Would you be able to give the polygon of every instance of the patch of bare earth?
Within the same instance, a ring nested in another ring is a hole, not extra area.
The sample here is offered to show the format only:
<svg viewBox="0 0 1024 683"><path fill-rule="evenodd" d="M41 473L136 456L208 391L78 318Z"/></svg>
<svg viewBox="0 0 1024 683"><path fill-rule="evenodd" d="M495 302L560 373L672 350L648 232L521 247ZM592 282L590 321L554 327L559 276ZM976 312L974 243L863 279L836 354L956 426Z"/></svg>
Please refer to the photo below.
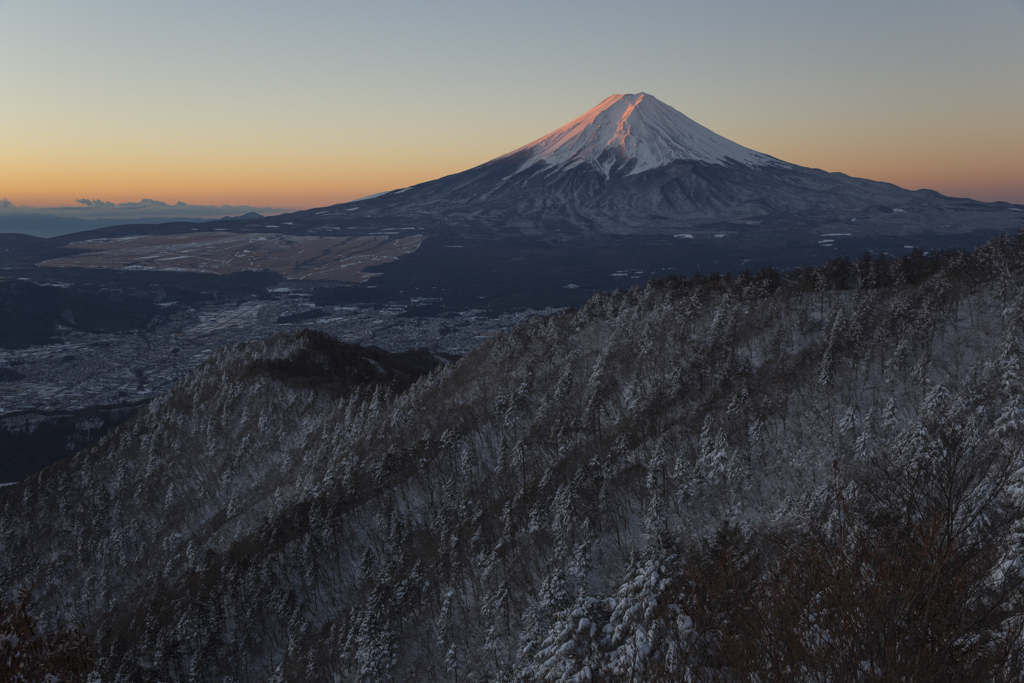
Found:
<svg viewBox="0 0 1024 683"><path fill-rule="evenodd" d="M201 232L187 234L94 239L68 244L68 248L88 250L84 253L41 262L39 266L100 268L226 274L247 271L273 271L293 280L331 280L361 283L378 274L363 272L366 267L390 262L415 251L424 238L422 234L393 239L380 235L345 237L325 237L262 233Z"/></svg>

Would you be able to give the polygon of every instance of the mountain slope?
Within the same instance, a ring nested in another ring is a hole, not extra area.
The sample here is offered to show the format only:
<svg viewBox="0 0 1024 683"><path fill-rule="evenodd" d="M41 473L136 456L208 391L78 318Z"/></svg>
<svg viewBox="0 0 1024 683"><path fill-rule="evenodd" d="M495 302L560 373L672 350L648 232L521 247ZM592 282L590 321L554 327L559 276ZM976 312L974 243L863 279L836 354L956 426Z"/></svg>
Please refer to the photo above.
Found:
<svg viewBox="0 0 1024 683"><path fill-rule="evenodd" d="M273 514L273 510L318 482L328 467L320 456L303 448L310 429L319 429L336 412L358 422L394 392L400 392L446 359L421 350L395 354L340 342L308 329L293 336L277 335L259 344L238 344L221 349L171 392L155 400L94 445L30 478L44 484L46 504L70 516L57 523L43 523L26 536L27 529L7 526L3 553L20 571L36 574L35 593L52 610L46 616L61 614L75 622L112 608L123 595L143 596L153 583L182 576L209 551L220 552ZM12 586L15 582L7 563L0 585ZM33 554L43 547L64 548L53 556ZM115 597L106 587L116 574ZM76 495L75 490L89 490L87 498ZM5 515L13 513L8 497Z"/></svg>
<svg viewBox="0 0 1024 683"><path fill-rule="evenodd" d="M69 237L36 244L12 242L0 265L127 267L128 259L202 270L207 264L196 261L173 235L218 230L252 239L289 240L293 234L356 245L370 241L395 262L379 262L361 271L365 285L321 288L317 305L391 304L416 308L428 300L435 311L485 310L494 313L582 304L595 293L673 273L739 272L767 267L786 269L842 256L856 258L865 252L899 254L911 249L971 248L999 233L1017 231L1024 222L1024 206L947 197L930 190L908 191L891 184L801 167L741 146L700 125L648 94L611 96L586 113L542 138L466 171L361 200L273 217L243 216L197 226L186 224L108 228L83 237L105 240L131 235L168 236L139 242L146 249L96 257L68 256ZM275 269L288 279L326 277L325 273L308 273L308 253L284 250ZM242 252L225 254L234 267L258 270L266 263ZM42 273L27 268L19 274L67 277L69 268ZM104 277L81 269L74 277Z"/></svg>
<svg viewBox="0 0 1024 683"><path fill-rule="evenodd" d="M911 234L921 232L962 232L979 229L1016 230L1023 218L1004 203L984 203L946 197L933 191L908 191L893 185L788 164L735 143L705 128L649 94L612 95L580 117L536 141L475 168L454 175L350 203L293 214L301 222L414 224L435 229L473 229L496 233L615 235L670 234L681 230L718 229L727 224L744 227L747 233L774 238L835 230L865 234Z"/></svg>
<svg viewBox="0 0 1024 683"><path fill-rule="evenodd" d="M633 291L597 296L581 309L527 322L453 364L440 366L405 389L371 373L360 389L310 380L309 364L337 343L300 336L222 350L167 397L112 432L99 446L0 493L0 584L12 588L34 584L46 624L85 620L100 641L106 676L138 680L467 680L570 680L586 668L612 679L679 680L688 668L697 680L725 674L709 643L727 644L731 590L696 552L704 538L750 572L771 545L750 549L760 533L799 549L801 535L870 559L913 542L939 513L958 531L948 547L984 578L985 592L974 597L999 623L967 620L979 629L954 642L996 642L1005 619L992 568L1020 554L1020 501L1015 497L1024 427L1020 350L1024 345L1024 239L995 241L975 253L833 263L786 277L774 272L728 279L663 280ZM877 626L891 644L923 630L912 612ZM923 511L896 540L885 522L898 510ZM719 595L720 607L690 599L687 586L697 580L698 595ZM827 531L854 517L866 524L847 535ZM782 585L747 597L755 607ZM927 654L937 640L899 650ZM928 507L953 490L953 507ZM385 359L369 355L363 367L376 369ZM277 378L268 367L301 369ZM851 637L875 631L861 623ZM803 615L793 628L812 629Z"/></svg>

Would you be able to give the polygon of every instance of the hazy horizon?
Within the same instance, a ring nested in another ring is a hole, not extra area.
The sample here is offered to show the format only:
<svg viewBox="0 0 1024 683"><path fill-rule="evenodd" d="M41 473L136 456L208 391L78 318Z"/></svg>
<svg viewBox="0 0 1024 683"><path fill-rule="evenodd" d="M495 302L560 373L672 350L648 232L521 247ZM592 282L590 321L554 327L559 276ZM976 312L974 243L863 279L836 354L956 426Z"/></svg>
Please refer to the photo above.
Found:
<svg viewBox="0 0 1024 683"><path fill-rule="evenodd" d="M299 209L334 204L456 173L522 146L577 117L611 94L645 91L736 143L796 164L963 197L1024 203L1024 68L1024 2L1010 0L967 6L946 0L828 6L803 0L763 5L750 0L686 5L650 0L623 7L609 2L522 3L512 7L448 1L427 6L405 1L358 5L319 2L144 5L107 1L89 4L0 0L0 60L8 66L0 122L8 134L0 145L0 196L19 206L67 207L83 196L121 204L149 197L194 205L271 206Z"/></svg>

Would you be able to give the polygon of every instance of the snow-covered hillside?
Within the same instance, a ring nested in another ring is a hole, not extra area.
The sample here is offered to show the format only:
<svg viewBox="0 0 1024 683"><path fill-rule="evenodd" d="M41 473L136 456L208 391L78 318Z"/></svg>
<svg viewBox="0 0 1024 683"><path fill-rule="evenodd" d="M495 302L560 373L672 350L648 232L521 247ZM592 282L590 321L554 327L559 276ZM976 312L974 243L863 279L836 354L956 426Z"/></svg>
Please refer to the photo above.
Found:
<svg viewBox="0 0 1024 683"><path fill-rule="evenodd" d="M33 587L44 628L83 621L99 643L103 680L148 681L860 681L842 672L877 672L879 680L1019 680L1021 558L1024 554L1024 372L1024 238L997 240L975 252L840 262L786 276L772 271L732 278L670 279L596 298L580 309L528 321L451 365L424 353L402 356L349 346L309 332L221 350L171 393L76 457L0 491L0 587Z"/></svg>

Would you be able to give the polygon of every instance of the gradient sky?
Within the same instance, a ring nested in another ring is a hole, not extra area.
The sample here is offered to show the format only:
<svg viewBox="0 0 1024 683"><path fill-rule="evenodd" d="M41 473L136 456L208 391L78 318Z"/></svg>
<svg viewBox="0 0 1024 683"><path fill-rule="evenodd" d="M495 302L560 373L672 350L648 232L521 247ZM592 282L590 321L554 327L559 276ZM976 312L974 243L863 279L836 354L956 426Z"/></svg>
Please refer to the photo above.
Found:
<svg viewBox="0 0 1024 683"><path fill-rule="evenodd" d="M528 143L573 119L612 93L647 92L736 142L793 163L962 196L1024 203L1024 0L863 0L843 3L818 0L632 0L628 2L439 0L185 2L0 0L0 195L19 205L65 206L82 197L121 202L150 198L199 204L240 204L305 208L340 202L458 172Z"/></svg>

